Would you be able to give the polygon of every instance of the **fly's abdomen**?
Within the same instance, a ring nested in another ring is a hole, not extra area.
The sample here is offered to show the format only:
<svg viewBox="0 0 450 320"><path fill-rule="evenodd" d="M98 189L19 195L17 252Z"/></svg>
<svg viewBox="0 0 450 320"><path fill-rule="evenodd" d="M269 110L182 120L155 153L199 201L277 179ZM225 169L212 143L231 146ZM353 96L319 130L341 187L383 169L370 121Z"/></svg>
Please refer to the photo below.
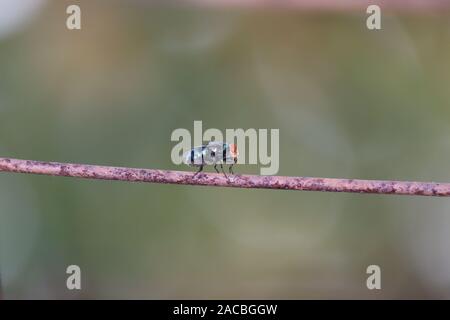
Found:
<svg viewBox="0 0 450 320"><path fill-rule="evenodd" d="M188 165L195 166L200 166L205 164L204 162L205 156L203 147L196 147L198 148L194 148L184 154L184 163Z"/></svg>

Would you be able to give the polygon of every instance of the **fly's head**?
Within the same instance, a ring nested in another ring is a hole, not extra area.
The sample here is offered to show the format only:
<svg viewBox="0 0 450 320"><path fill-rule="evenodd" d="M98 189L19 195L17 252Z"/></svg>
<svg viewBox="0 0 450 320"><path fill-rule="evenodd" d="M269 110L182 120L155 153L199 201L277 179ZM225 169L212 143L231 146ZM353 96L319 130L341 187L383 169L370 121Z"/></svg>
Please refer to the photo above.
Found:
<svg viewBox="0 0 450 320"><path fill-rule="evenodd" d="M235 144L230 144L230 154L232 158L234 161L234 163L237 163L238 156L239 154L238 155L237 145Z"/></svg>

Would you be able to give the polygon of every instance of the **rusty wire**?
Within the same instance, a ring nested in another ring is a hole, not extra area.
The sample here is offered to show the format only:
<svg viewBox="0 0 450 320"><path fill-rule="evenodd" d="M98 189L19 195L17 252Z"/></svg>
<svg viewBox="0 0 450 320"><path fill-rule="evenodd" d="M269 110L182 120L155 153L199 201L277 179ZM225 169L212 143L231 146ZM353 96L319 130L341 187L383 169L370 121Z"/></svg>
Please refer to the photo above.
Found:
<svg viewBox="0 0 450 320"><path fill-rule="evenodd" d="M341 179L331 178L303 177L271 176L243 175L230 175L226 177L222 174L210 173L200 173L164 170L131 168L51 162L47 162L6 158L0 158L0 172L22 173L81 178L88 179L116 180L120 181L186 185L212 186L242 188L271 189L358 193L385 194L420 196L450 196L450 183L380 180Z"/></svg>

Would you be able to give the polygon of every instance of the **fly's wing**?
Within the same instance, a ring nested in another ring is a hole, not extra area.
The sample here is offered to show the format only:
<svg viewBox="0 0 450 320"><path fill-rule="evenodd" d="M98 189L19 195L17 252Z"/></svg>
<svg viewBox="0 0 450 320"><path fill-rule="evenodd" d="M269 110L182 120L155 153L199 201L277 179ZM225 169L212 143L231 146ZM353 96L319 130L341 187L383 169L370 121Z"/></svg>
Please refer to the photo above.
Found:
<svg viewBox="0 0 450 320"><path fill-rule="evenodd" d="M202 146L196 147L185 153L183 157L184 161L185 164L193 166L200 166L205 164L204 159L205 161L205 151L207 148L206 144Z"/></svg>

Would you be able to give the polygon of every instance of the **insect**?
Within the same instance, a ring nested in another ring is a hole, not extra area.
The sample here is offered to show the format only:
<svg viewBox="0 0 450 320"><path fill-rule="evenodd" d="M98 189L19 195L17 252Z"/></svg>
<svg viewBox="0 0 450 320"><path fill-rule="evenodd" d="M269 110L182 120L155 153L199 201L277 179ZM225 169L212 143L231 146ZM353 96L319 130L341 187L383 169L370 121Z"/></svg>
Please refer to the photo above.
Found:
<svg viewBox="0 0 450 320"><path fill-rule="evenodd" d="M236 144L229 144L224 142L212 141L208 143L208 144L196 147L185 153L183 157L185 164L192 166L199 167L199 169L194 176L203 170L204 165L213 165L217 173L220 173L216 165L220 165L223 174L227 177L224 171L223 164L230 164L229 169L230 174L234 174L232 169L233 165L237 163L238 152Z"/></svg>

